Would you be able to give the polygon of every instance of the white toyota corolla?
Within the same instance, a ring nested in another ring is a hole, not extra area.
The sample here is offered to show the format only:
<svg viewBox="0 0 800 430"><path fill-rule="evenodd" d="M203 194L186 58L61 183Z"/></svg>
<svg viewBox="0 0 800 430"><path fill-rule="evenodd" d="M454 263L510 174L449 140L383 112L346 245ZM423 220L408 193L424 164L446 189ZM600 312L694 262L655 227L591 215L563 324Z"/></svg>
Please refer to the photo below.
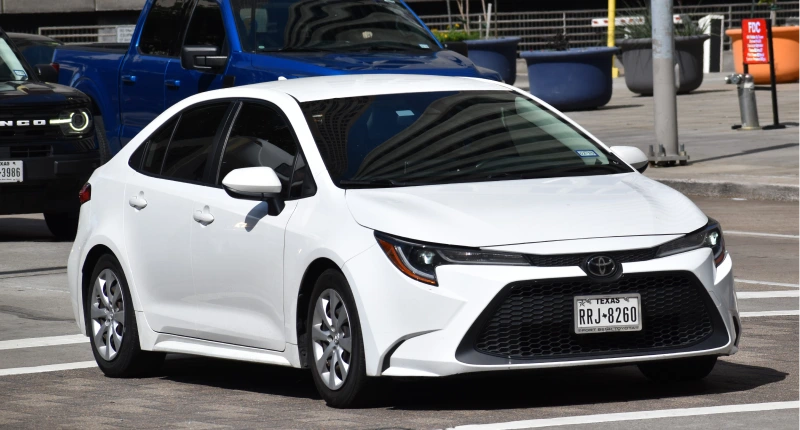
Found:
<svg viewBox="0 0 800 430"><path fill-rule="evenodd" d="M631 147L607 147L575 123L527 93L506 85L477 79L400 75L364 75L295 79L208 92L188 98L165 111L93 175L82 191L79 231L68 261L69 280L76 321L90 341L98 365L107 376L139 375L159 365L165 353L185 353L311 369L316 386L329 405L344 407L361 400L371 376L429 377L481 371L635 363L651 379L691 380L706 377L719 356L736 353L740 330L731 263L720 226L679 193L640 174L648 164L643 152Z"/></svg>

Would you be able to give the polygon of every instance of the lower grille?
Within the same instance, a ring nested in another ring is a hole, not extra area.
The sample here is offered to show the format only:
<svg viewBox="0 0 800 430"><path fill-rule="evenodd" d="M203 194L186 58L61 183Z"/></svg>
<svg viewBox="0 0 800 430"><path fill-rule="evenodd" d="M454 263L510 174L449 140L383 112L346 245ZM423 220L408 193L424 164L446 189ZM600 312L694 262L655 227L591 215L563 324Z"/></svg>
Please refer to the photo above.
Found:
<svg viewBox="0 0 800 430"><path fill-rule="evenodd" d="M628 274L613 282L601 283L582 278L518 282L510 285L492 302L467 335L458 351L469 350L510 360L528 361L533 360L574 359L582 357L611 356L633 353L653 353L666 350L684 350L702 343L704 347L718 347L727 343L727 332L706 291L694 275L688 272ZM574 296L613 294L640 293L642 301L642 330L637 332L624 332L581 334L574 334ZM710 339L714 346L706 345Z"/></svg>
<svg viewBox="0 0 800 430"><path fill-rule="evenodd" d="M13 146L9 148L9 158L21 158L42 157L46 157L52 154L52 147L49 145L26 145L22 146Z"/></svg>

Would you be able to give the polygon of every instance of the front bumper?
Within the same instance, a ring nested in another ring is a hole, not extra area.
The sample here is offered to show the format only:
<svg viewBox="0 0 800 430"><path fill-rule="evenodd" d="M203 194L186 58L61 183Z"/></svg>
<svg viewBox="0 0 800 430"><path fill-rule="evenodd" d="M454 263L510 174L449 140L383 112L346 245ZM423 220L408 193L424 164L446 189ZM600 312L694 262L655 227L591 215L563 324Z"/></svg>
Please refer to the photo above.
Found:
<svg viewBox="0 0 800 430"><path fill-rule="evenodd" d="M706 355L727 355L736 353L740 328L738 309L733 284L732 262L729 255L718 268L714 267L710 250L702 249L658 259L623 264L624 274L670 272L682 272L696 277L715 320L715 346L588 356L571 359L503 360L475 360L479 353L464 354L464 344L470 337L469 331L491 303L509 284L527 281L569 278L585 279L587 275L578 267L467 266L463 265L443 266L437 269L438 286L428 286L405 277L388 260L379 247L375 246L346 263L344 271L350 282L357 305L363 333L368 375L405 376L439 376L484 371L633 363L650 360Z"/></svg>
<svg viewBox="0 0 800 430"><path fill-rule="evenodd" d="M21 160L23 164L23 181L14 183L0 183L0 214L12 214L50 212L62 212L77 211L79 207L77 193L93 172L100 164L100 159L97 150L92 152L25 158L9 158L9 160Z"/></svg>

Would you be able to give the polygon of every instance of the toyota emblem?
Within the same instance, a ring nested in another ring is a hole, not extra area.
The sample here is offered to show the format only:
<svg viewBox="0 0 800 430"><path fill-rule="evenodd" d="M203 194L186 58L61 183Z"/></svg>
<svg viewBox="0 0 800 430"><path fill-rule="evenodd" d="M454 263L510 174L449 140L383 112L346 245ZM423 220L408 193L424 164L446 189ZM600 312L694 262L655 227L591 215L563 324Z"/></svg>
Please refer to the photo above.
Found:
<svg viewBox="0 0 800 430"><path fill-rule="evenodd" d="M613 259L607 256L593 256L586 261L586 268L589 273L590 274L596 277L608 277L616 273L617 269L617 265Z"/></svg>

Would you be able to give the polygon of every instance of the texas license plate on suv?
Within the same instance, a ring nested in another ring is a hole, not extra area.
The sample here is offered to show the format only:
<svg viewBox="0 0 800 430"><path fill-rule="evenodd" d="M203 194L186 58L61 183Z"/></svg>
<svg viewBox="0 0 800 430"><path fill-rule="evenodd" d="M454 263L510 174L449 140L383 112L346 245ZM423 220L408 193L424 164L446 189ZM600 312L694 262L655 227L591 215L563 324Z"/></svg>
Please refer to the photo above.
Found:
<svg viewBox="0 0 800 430"><path fill-rule="evenodd" d="M626 294L579 296L574 296L574 306L575 334L588 333L638 331L642 330L641 317L641 298L639 293Z"/></svg>
<svg viewBox="0 0 800 430"><path fill-rule="evenodd" d="M5 182L23 182L23 161L0 161L0 183Z"/></svg>

